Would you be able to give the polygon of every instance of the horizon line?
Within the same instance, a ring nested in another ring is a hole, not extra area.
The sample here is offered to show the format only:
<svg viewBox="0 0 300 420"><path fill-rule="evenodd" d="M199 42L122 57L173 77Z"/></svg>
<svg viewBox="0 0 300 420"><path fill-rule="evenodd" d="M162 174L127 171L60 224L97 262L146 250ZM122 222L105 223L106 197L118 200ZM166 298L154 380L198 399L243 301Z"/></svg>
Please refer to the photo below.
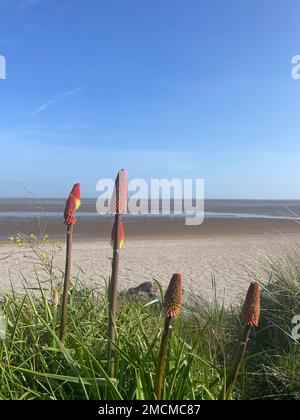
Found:
<svg viewBox="0 0 300 420"><path fill-rule="evenodd" d="M208 197L203 199L205 200L203 201L212 200L228 200L232 201L236 200L243 201L291 201L289 200L296 201L300 201L300 197L298 198L259 198L251 197L253 198L221 197ZM35 200L44 200L51 199L49 200L58 199L67 199L68 195L64 196L0 196L0 200L10 200L14 199L19 200L26 200L30 199ZM80 200L95 200L99 198L97 196L91 197L93 196L84 196L80 198L82 199ZM172 201L175 198L171 198ZM150 198L147 199L150 200ZM184 199L183 197L182 200Z"/></svg>

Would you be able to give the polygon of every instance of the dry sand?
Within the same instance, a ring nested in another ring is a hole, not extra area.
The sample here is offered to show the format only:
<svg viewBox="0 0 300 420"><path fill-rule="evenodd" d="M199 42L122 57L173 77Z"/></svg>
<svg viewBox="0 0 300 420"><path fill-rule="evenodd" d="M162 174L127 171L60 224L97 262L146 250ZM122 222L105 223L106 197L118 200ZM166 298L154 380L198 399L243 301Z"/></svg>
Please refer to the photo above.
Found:
<svg viewBox="0 0 300 420"><path fill-rule="evenodd" d="M165 286L174 272L182 272L185 290L199 293L212 299L212 277L215 277L219 296L224 296L227 304L238 298L245 293L251 277L250 272L259 273L261 281L266 281L267 277L262 268L267 265L270 258L283 256L287 250L300 244L300 234L271 232L258 234L241 232L241 234L204 235L197 238L167 239L152 238L147 240L136 239L126 240L122 253L120 272L120 289L124 289L155 278ZM110 273L110 259L112 252L109 242L75 240L73 258L73 275L79 275L84 280L97 285L102 286ZM41 277L47 280L47 275L43 273L32 252L12 245L4 244L0 246L1 284L2 289L9 285L11 280L15 288L21 286L21 273L33 286L36 282L34 270L38 270ZM55 263L59 269L63 270L65 249L56 250ZM47 245L44 249L48 252L53 251L54 245Z"/></svg>

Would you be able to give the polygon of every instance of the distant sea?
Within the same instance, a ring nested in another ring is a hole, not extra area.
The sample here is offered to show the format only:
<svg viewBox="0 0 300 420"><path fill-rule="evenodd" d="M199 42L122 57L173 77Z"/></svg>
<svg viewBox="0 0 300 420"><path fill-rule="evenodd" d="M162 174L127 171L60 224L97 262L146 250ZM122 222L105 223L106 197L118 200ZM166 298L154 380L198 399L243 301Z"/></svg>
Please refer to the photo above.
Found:
<svg viewBox="0 0 300 420"><path fill-rule="evenodd" d="M42 199L24 198L0 198L0 239L5 240L10 236L20 232L27 233L45 234L59 238L64 235L63 218L63 213L65 205L65 199L55 198ZM207 199L205 203L204 211L205 221L221 220L228 221L232 220L247 221L252 220L261 221L265 220L274 221L300 221L300 200L225 200ZM99 215L96 210L96 199L82 199L82 204L77 214L78 220L78 235L87 237L106 236L111 226L112 217ZM176 226L185 216L172 213L168 216L163 214L136 216L126 215L126 217L133 233L143 234L147 235L152 226L156 225L159 233L158 223L161 227L167 227L172 230L172 219ZM136 225L136 232L132 226Z"/></svg>

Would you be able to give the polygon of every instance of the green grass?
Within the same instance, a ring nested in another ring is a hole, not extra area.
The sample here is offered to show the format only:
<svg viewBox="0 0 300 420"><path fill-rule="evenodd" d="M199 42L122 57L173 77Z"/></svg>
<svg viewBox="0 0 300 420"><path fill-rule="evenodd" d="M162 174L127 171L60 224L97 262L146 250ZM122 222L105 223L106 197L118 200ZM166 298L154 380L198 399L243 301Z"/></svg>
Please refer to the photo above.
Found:
<svg viewBox="0 0 300 420"><path fill-rule="evenodd" d="M63 345L58 338L58 324L54 324L54 309L43 293L32 293L28 291L24 297L17 297L10 294L3 298L2 313L7 323L7 338L1 341L0 355L1 361L0 379L1 383L0 398L23 399L153 399L153 384L160 336L163 320L157 307L125 302L118 309L118 332L116 346L117 353L116 364L117 379L110 379L107 374L107 300L104 292L89 289L78 282L71 290L68 321L68 332ZM214 399L220 388L221 371L212 364L214 351L211 347L204 350L201 338L206 329L182 318L174 326L172 333L169 359L166 370L166 384L164 398L169 399Z"/></svg>
<svg viewBox="0 0 300 420"><path fill-rule="evenodd" d="M50 280L39 284L38 291L28 288L24 279L24 293L17 294L12 290L1 297L1 311L6 323L6 340L0 340L0 399L153 399L154 378L163 323L163 318L157 301L147 306L138 301L134 302L121 301L118 306L116 353L116 378L109 378L108 373L107 349L108 345L107 328L108 306L106 289L94 289L75 279L70 294L67 331L64 344L58 338L60 308L54 309L51 300L53 289L57 287L61 295L61 272L56 272L51 258L42 260ZM287 257L284 264L276 262L269 268L270 284L262 292L262 315L260 328L252 332L245 362L239 376L232 399L300 399L300 344L291 337L292 317L300 312L300 258L296 253ZM164 399L214 400L218 398L242 330L240 320L240 306L228 309L215 302L209 303L197 296L186 297L182 314L173 324L165 375Z"/></svg>
<svg viewBox="0 0 300 420"><path fill-rule="evenodd" d="M258 354L255 359L249 360L246 385L246 393L249 398L255 398L262 397L272 399L300 399L300 340L294 339L291 333L294 326L291 319L296 315L300 315L300 259L299 250L290 250L289 254L279 261L275 261L268 267L269 283L263 292L261 301L262 309L260 326L250 343L249 351Z"/></svg>

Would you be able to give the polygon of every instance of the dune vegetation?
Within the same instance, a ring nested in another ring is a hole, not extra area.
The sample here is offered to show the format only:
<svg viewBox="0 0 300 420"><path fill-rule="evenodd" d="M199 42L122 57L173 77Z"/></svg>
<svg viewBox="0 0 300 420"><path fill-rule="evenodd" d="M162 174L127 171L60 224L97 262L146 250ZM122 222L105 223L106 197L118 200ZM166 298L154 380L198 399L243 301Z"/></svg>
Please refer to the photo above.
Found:
<svg viewBox="0 0 300 420"><path fill-rule="evenodd" d="M0 347L0 399L155 399L155 383L160 343L164 328L164 308L163 290L159 299L144 303L137 296L134 300L118 299L116 319L116 334L114 346L115 368L114 378L110 374L108 348L110 340L107 328L109 316L109 297L108 288L92 288L86 279L73 278L69 293L68 320L64 341L59 338L60 320L64 273L55 266L55 256L47 254L40 245L32 245L34 249L35 263L37 256L45 273L41 282L37 274L38 287L33 289L23 278L24 290L18 293L12 289L2 293L1 300L2 321ZM261 313L259 325L251 331L249 343L234 386L228 396L224 395L224 387L232 369L235 355L243 333L242 318L242 303L233 307L224 307L220 301L207 302L200 296L184 294L180 314L172 323L164 368L162 398L167 400L186 399L194 400L235 399L300 399L300 343L291 335L293 316L300 313L300 259L296 251L286 257L285 263L274 262L268 269L270 281L261 291Z"/></svg>

